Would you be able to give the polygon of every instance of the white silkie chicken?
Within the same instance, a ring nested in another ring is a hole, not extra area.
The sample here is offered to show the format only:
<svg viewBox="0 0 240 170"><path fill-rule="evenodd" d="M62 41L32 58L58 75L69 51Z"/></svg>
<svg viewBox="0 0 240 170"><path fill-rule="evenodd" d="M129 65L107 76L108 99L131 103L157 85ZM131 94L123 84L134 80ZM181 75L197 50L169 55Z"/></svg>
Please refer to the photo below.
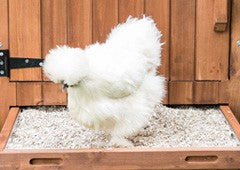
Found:
<svg viewBox="0 0 240 170"><path fill-rule="evenodd" d="M67 46L61 46L51 50L47 56L44 63L44 72L50 79L56 83L62 83L68 87L68 108L73 117L83 125L90 128L104 130L110 133L112 137L110 142L110 146L127 147L132 146L132 143L125 138L131 135L136 134L138 130L144 127L154 112L154 106L161 102L165 93L164 78L157 75L157 68L160 64L161 46L160 39L161 35L154 22L150 17L144 17L140 19L129 17L126 23L120 24L112 30L105 43L97 43L88 46L84 49L78 48L71 48Z"/></svg>

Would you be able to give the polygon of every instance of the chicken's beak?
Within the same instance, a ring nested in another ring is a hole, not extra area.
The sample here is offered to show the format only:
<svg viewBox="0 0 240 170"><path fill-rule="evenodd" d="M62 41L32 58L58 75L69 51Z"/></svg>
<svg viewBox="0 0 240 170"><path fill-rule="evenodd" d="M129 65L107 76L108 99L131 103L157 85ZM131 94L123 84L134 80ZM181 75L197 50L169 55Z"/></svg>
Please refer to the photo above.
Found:
<svg viewBox="0 0 240 170"><path fill-rule="evenodd" d="M64 88L68 88L68 85L66 83L62 83L62 92L66 89Z"/></svg>

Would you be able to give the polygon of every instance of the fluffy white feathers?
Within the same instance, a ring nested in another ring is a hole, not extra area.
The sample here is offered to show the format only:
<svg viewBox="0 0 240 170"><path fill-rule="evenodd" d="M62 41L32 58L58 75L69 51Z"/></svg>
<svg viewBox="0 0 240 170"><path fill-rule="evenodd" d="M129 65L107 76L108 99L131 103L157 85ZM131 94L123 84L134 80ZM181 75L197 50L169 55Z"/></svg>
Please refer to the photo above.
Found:
<svg viewBox="0 0 240 170"><path fill-rule="evenodd" d="M50 50L48 56L47 54L46 59L44 62L44 71L47 76L54 82L56 83L60 83L64 82L70 85L76 84L80 80L87 75L89 71L88 68L88 60L85 55L83 55L84 51L82 49L78 48L73 48L66 46L58 46L57 48Z"/></svg>
<svg viewBox="0 0 240 170"><path fill-rule="evenodd" d="M126 23L120 24L112 30L105 43L100 44L96 43L87 47L83 50L76 48L72 48L65 46L51 50L44 63L44 70L47 76L54 82L63 82L73 86L68 88L68 107L73 116L84 125L96 129L104 129L112 134L112 144L123 146L132 144L123 138L133 134L145 125L149 118L153 113L153 107L161 101L165 93L164 78L156 75L158 65L160 64L161 46L160 39L161 35L154 22L150 17L144 17L141 19L133 18L129 18Z"/></svg>

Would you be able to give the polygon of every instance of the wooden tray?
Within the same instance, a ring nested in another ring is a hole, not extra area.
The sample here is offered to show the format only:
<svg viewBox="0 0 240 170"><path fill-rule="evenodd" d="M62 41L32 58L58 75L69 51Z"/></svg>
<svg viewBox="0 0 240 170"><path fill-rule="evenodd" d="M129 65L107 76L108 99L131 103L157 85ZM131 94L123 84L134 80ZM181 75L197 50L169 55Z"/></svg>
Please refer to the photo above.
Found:
<svg viewBox="0 0 240 170"><path fill-rule="evenodd" d="M107 149L77 149L71 150L67 149L25 150L11 150L5 149L5 145L6 145L15 121L20 109L15 107L10 109L9 113L3 128L0 134L0 169L70 169L127 169L240 169L240 147L216 147L194 148L190 147L186 148L146 148L142 149L138 148L129 149L125 148ZM220 108L239 139L240 139L240 126L234 115L228 106L220 106Z"/></svg>

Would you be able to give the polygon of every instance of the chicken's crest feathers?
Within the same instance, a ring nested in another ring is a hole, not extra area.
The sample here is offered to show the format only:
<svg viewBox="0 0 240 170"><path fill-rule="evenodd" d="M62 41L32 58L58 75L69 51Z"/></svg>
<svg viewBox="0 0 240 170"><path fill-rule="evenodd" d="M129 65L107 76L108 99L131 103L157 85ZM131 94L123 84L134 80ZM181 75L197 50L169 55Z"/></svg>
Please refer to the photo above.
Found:
<svg viewBox="0 0 240 170"><path fill-rule="evenodd" d="M118 45L120 49L121 48L128 48L132 50L137 50L147 56L148 60L147 62L155 69L160 65L161 57L161 47L164 43L161 43L161 38L162 34L161 33L158 29L154 21L151 17L147 16L149 17L144 16L140 19L129 16L126 22L118 25L115 27L109 35L106 42L109 46L114 46Z"/></svg>
<svg viewBox="0 0 240 170"><path fill-rule="evenodd" d="M56 83L60 83L63 82L69 85L72 85L77 83L87 74L88 70L88 62L87 58L83 55L83 50L79 48L72 48L65 45L61 46L56 46L56 48L50 50L46 57L45 62L44 60L43 69L46 76Z"/></svg>

